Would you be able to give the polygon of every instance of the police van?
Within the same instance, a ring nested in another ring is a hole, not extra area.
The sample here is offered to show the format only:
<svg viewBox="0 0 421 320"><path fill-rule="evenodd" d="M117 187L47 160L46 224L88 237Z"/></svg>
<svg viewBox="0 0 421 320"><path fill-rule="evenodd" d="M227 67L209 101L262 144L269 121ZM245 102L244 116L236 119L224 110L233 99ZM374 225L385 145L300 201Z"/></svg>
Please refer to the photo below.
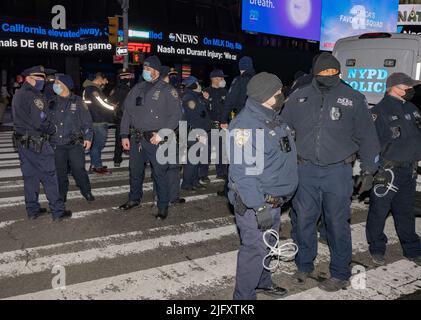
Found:
<svg viewBox="0 0 421 320"><path fill-rule="evenodd" d="M369 33L341 39L336 43L332 54L340 61L342 68L342 79L346 82L353 88L366 96L368 103L372 106L377 104L384 97L386 90L386 80L392 73L399 72L404 72L416 80L420 80L421 74L421 35L411 34L387 33ZM421 88L418 88L414 103L421 109ZM418 176L417 191L421 193L421 176ZM353 172L359 171L357 166Z"/></svg>
<svg viewBox="0 0 421 320"><path fill-rule="evenodd" d="M395 72L404 72L416 80L420 80L421 72L421 36L413 34L383 33L369 33L341 39L336 44L333 51L333 55L340 61L342 68L342 79L348 83L352 88L359 91L365 95L370 105L375 105L382 99L386 91L386 81L389 75Z"/></svg>

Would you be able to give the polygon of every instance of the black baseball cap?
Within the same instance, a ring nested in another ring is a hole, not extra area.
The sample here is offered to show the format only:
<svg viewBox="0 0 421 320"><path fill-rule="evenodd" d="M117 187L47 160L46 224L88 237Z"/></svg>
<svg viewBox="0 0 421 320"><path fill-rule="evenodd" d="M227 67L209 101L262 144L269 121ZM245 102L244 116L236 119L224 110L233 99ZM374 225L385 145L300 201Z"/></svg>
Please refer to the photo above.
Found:
<svg viewBox="0 0 421 320"><path fill-rule="evenodd" d="M418 81L413 79L408 75L404 73L392 73L387 80L386 85L388 89L394 86L401 85L406 85L410 87L413 87L421 84L421 81Z"/></svg>
<svg viewBox="0 0 421 320"><path fill-rule="evenodd" d="M210 74L210 78L212 79L213 78L224 78L228 76L226 75L225 75L223 71L219 69L217 69L213 70Z"/></svg>

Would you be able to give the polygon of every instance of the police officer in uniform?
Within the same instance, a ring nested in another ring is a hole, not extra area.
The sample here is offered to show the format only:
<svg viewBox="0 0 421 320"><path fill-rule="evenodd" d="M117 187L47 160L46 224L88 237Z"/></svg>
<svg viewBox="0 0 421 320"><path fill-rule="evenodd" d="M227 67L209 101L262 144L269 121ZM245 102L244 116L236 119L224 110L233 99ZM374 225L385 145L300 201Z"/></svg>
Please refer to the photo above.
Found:
<svg viewBox="0 0 421 320"><path fill-rule="evenodd" d="M263 259L269 253L263 241L263 232L269 229L280 230L281 206L292 197L298 184L297 169L297 158L296 149L291 131L278 114L284 103L284 97L282 93L282 83L279 78L272 74L266 73L260 73L251 79L248 85L248 94L249 98L243 110L231 123L229 128L231 134L234 138L234 145L230 148L229 189L229 198L231 203L235 208L236 222L241 238L241 245L238 255L234 300L254 300L259 292L278 297L287 295L287 290L274 285L271 278L271 272L263 268ZM252 163L251 158L247 159L250 153L261 155L263 158ZM263 130L264 134L261 141L258 138L257 130Z"/></svg>
<svg viewBox="0 0 421 320"><path fill-rule="evenodd" d="M298 169L299 179L299 186L292 203L297 214L296 239L299 249L296 261L298 272L294 275L295 283L303 284L314 270L314 260L317 255L317 223L323 210L325 220L328 242L331 254L330 272L332 277L319 284L320 288L327 291L336 291L346 287L351 274L352 245L350 223L350 209L353 190L352 165L357 152L360 156L363 173L359 189L360 193L371 189L374 174L378 167L377 161L380 148L374 125L370 115L365 97L342 82L339 76L341 67L339 61L329 53L322 53L314 65L314 78L312 83L296 91L289 97L282 115L295 132L299 163Z"/></svg>
<svg viewBox="0 0 421 320"><path fill-rule="evenodd" d="M87 107L83 102L82 98L77 96L71 92L74 86L71 76L63 74L56 74L55 82L53 88L56 95L49 103L49 110L52 121L57 128L57 132L51 137L51 143L55 151L55 159L59 185L60 195L63 201L66 202L69 185L68 174L68 168L70 167L72 175L84 198L89 202L96 200L91 192L91 187L88 175L85 166L85 151L89 150L92 144L93 136L92 119Z"/></svg>
<svg viewBox="0 0 421 320"><path fill-rule="evenodd" d="M393 73L387 80L387 93L381 102L371 110L382 148L381 157L381 169L375 177L376 192L372 191L370 199L370 206L366 228L369 248L374 264L381 265L385 264L385 257L387 238L384 233L385 221L391 210L395 226L405 257L421 266L421 246L420 239L415 230L414 199L415 195L417 174L416 172L417 164L421 159L421 115L417 107L410 102L414 96L415 91L413 87L421 83L412 79L404 73ZM388 190L387 186L390 182L396 189Z"/></svg>
<svg viewBox="0 0 421 320"><path fill-rule="evenodd" d="M212 121L212 129L221 130L221 124L225 122L224 105L227 94L225 77L227 77L220 68L215 70L210 73L211 86L204 90L204 97L208 100L209 104L208 110ZM216 168L217 178L220 179L227 179L227 165L223 163L223 146L222 139L220 139L219 144L219 156L217 160ZM211 154L209 151L209 162L210 164ZM211 151L211 145L209 144L210 148L208 149Z"/></svg>
<svg viewBox="0 0 421 320"><path fill-rule="evenodd" d="M181 185L181 174L180 176L181 167L179 159L179 128L176 129L177 141L177 147L175 155L176 159L174 163L169 164L168 172L167 173L169 189L170 197L170 204L173 205L184 204L186 201L186 199L180 197ZM171 81L174 74L174 70L172 70L167 66L161 66L161 76L163 81L169 84L175 88ZM181 100L179 105L181 112L182 110ZM156 184L154 181L154 189L156 192Z"/></svg>
<svg viewBox="0 0 421 320"><path fill-rule="evenodd" d="M202 156L202 152L208 153L210 143L209 139L211 127L211 120L208 113L208 103L203 96L202 92L202 88L197 78L193 76L189 76L183 83L185 86L185 92L182 101L184 115L190 130L202 129L207 134L197 137L197 141L188 141L188 147L189 149L198 143L202 143L198 156ZM187 159L187 163L184 167L183 178L183 182L181 188L188 191L203 190L204 188L200 183L200 166L208 164L208 156L205 161L196 164L192 163L190 158Z"/></svg>
<svg viewBox="0 0 421 320"><path fill-rule="evenodd" d="M47 101L41 92L45 85L46 74L43 66L37 66L26 70L22 73L26 78L24 85L15 94L12 104L12 109L14 124L14 140L18 150L24 182L25 199L27 214L30 219L36 219L47 211L41 208L38 199L40 183L42 183L52 212L54 221L59 221L71 217L72 213L66 210L63 202L60 196L56 171L54 153L49 141L50 136L58 130L49 117Z"/></svg>
<svg viewBox="0 0 421 320"><path fill-rule="evenodd" d="M241 111L245 104L247 99L247 86L249 81L255 74L252 57L245 56L240 59L239 64L240 75L235 78L231 84L231 86L226 98L224 106L225 111L224 120L222 124L223 129L228 129L228 124L231 118L231 114L233 111L236 115Z"/></svg>
<svg viewBox="0 0 421 320"><path fill-rule="evenodd" d="M178 126L182 116L179 97L177 91L160 77L161 62L157 56L151 56L146 59L144 64L143 77L145 81L138 84L131 90L124 104L124 111L121 126L121 137L124 150L130 151L130 188L129 201L121 206L121 210L129 210L140 205L142 195L142 186L144 177L145 165L148 160L151 164L154 178L157 185L158 205L158 213L157 218L167 219L170 199L167 176L168 166L160 163L157 158L158 147L166 142L166 138L170 141L173 137L162 137L158 134L161 129L175 130Z"/></svg>
<svg viewBox="0 0 421 320"><path fill-rule="evenodd" d="M116 127L115 136L114 163L114 167L119 168L123 160L122 156L124 151L121 144L120 133L120 124L122 119L124 102L130 90L134 78L134 74L125 69L121 69L118 73L117 82L116 87L111 91L109 101L115 106L115 123Z"/></svg>

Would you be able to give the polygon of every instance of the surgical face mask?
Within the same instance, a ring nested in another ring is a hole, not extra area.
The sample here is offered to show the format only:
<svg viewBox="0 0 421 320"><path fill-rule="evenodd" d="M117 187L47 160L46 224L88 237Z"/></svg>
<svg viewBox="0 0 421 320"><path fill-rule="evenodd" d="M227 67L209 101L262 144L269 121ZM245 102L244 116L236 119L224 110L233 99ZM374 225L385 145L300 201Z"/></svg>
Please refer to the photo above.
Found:
<svg viewBox="0 0 421 320"><path fill-rule="evenodd" d="M202 91L202 88L200 84L198 84L196 89L192 90L199 93L203 92Z"/></svg>
<svg viewBox="0 0 421 320"><path fill-rule="evenodd" d="M320 88L331 88L338 84L340 81L339 74L331 76L322 76L318 75L316 76L316 80Z"/></svg>
<svg viewBox="0 0 421 320"><path fill-rule="evenodd" d="M152 82L153 78L152 79L152 75L150 71L144 70L142 75L145 81L150 82Z"/></svg>
<svg viewBox="0 0 421 320"><path fill-rule="evenodd" d="M53 84L53 90L57 95L61 95L63 93L63 89L61 85L59 84Z"/></svg>
<svg viewBox="0 0 421 320"><path fill-rule="evenodd" d="M219 88L225 88L226 86L226 82L227 81L223 80L219 83Z"/></svg>
<svg viewBox="0 0 421 320"><path fill-rule="evenodd" d="M279 112L282 108L285 102L285 97L283 93L282 93L275 96L276 101L272 108L275 112Z"/></svg>
<svg viewBox="0 0 421 320"><path fill-rule="evenodd" d="M407 101L411 101L414 97L416 92L414 88L410 88L405 90L405 95L401 98Z"/></svg>
<svg viewBox="0 0 421 320"><path fill-rule="evenodd" d="M34 88L39 91L42 91L45 85L45 80L35 80L35 83Z"/></svg>

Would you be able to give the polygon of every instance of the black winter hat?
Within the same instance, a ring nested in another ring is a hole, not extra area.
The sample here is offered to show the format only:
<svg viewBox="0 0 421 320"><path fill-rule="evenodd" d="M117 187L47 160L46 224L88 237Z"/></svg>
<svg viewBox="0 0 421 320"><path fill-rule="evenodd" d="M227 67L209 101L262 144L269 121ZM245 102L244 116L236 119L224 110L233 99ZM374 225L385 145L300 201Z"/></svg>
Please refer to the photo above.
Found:
<svg viewBox="0 0 421 320"><path fill-rule="evenodd" d="M325 70L331 69L335 69L341 71L341 66L339 61L330 53L324 52L324 53L320 54L315 63L313 69L313 74L316 75Z"/></svg>
<svg viewBox="0 0 421 320"><path fill-rule="evenodd" d="M263 72L254 76L249 82L247 89L247 93L250 98L262 104L274 96L277 92L283 88L283 83L276 75L265 72Z"/></svg>
<svg viewBox="0 0 421 320"><path fill-rule="evenodd" d="M160 71L162 66L161 62L157 56L151 56L146 59L145 58L144 66L146 66L158 71Z"/></svg>

